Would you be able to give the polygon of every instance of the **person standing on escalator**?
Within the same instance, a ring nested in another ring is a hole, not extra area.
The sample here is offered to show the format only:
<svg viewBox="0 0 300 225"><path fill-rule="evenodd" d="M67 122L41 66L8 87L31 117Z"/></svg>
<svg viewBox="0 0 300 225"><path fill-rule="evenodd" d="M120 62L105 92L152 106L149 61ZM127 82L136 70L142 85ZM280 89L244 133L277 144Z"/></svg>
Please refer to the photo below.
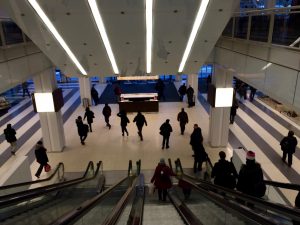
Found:
<svg viewBox="0 0 300 225"><path fill-rule="evenodd" d="M171 169L165 164L165 162L164 158L161 158L155 170L155 172L151 180L151 183L154 183L155 188L159 189L158 190L158 197L160 201L166 201L167 191L169 189L172 187L171 177L169 176L175 176L175 175Z"/></svg>

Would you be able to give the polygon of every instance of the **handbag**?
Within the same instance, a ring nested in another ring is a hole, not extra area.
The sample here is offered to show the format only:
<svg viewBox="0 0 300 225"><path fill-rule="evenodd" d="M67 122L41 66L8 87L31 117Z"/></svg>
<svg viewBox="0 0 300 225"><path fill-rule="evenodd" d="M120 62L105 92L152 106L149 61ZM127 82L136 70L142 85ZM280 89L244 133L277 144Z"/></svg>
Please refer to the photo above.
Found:
<svg viewBox="0 0 300 225"><path fill-rule="evenodd" d="M51 166L48 164L47 163L44 167L45 172L49 172L51 170Z"/></svg>
<svg viewBox="0 0 300 225"><path fill-rule="evenodd" d="M150 183L148 186L149 191L149 195L153 195L155 191L155 187L153 183Z"/></svg>

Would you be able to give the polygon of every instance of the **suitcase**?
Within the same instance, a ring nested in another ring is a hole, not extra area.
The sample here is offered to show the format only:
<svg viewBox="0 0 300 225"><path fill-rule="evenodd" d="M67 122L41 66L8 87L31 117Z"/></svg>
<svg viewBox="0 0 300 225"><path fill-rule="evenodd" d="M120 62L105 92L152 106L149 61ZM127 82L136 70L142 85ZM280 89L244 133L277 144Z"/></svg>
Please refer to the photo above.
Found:
<svg viewBox="0 0 300 225"><path fill-rule="evenodd" d="M193 95L193 100L191 104L191 106L195 106L195 95Z"/></svg>

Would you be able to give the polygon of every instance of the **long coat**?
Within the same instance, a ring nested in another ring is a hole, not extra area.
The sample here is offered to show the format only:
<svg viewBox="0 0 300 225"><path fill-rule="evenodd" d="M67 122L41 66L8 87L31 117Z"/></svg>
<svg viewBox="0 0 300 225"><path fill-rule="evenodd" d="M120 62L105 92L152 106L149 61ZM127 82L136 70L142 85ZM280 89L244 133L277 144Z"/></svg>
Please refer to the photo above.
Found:
<svg viewBox="0 0 300 225"><path fill-rule="evenodd" d="M213 166L211 177L214 178L214 184L225 187L230 188L234 188L236 183L235 179L237 178L237 174L235 169L232 163L224 159L220 159L216 164L215 162L214 168Z"/></svg>
<svg viewBox="0 0 300 225"><path fill-rule="evenodd" d="M179 113L177 117L177 120L181 123L179 124L184 124L188 123L189 119L188 121L188 116L186 112L183 111L179 112Z"/></svg>
<svg viewBox="0 0 300 225"><path fill-rule="evenodd" d="M12 128L8 128L4 129L4 134L7 141L7 142L11 143L16 141L17 140L15 134L16 136L16 131Z"/></svg>
<svg viewBox="0 0 300 225"><path fill-rule="evenodd" d="M76 119L76 123L78 131L78 135L81 136L86 136L87 134L87 132L84 126L84 124L82 120L80 120Z"/></svg>
<svg viewBox="0 0 300 225"><path fill-rule="evenodd" d="M46 165L48 161L48 158L46 152L47 151L46 148L42 147L44 146L37 145L36 148L35 153L36 159L39 164Z"/></svg>
<svg viewBox="0 0 300 225"><path fill-rule="evenodd" d="M94 111L93 113L90 109L89 111L86 111L84 117L84 119L87 118L88 125L89 124L93 123L94 113Z"/></svg>
<svg viewBox="0 0 300 225"><path fill-rule="evenodd" d="M159 163L155 170L155 172L151 180L152 184L154 182L155 187L159 189L168 189L172 187L172 184L170 176L174 176L175 175L173 172L167 165Z"/></svg>
<svg viewBox="0 0 300 225"><path fill-rule="evenodd" d="M143 127L144 123L147 127L147 122L144 115L140 114L136 115L133 121L134 122L136 122L137 127Z"/></svg>
<svg viewBox="0 0 300 225"><path fill-rule="evenodd" d="M171 126L170 124L165 122L165 123L162 124L160 128L160 131L161 135L167 137L171 135L169 134L173 131Z"/></svg>
<svg viewBox="0 0 300 225"><path fill-rule="evenodd" d="M298 143L297 144L297 140L293 135L292 137L286 136L288 137L284 137L280 143L281 147L283 151L289 154L291 154L295 153L295 150ZM285 144L287 141L287 145L285 146L284 142Z"/></svg>

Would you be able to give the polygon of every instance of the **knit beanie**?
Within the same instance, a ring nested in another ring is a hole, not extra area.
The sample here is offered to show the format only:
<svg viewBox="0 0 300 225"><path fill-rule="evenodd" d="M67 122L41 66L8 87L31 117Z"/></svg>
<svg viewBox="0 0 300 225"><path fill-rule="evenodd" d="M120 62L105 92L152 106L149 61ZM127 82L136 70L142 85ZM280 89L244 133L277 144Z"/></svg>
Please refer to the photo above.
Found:
<svg viewBox="0 0 300 225"><path fill-rule="evenodd" d="M255 160L255 153L252 151L248 151L246 155L246 159L251 160Z"/></svg>

